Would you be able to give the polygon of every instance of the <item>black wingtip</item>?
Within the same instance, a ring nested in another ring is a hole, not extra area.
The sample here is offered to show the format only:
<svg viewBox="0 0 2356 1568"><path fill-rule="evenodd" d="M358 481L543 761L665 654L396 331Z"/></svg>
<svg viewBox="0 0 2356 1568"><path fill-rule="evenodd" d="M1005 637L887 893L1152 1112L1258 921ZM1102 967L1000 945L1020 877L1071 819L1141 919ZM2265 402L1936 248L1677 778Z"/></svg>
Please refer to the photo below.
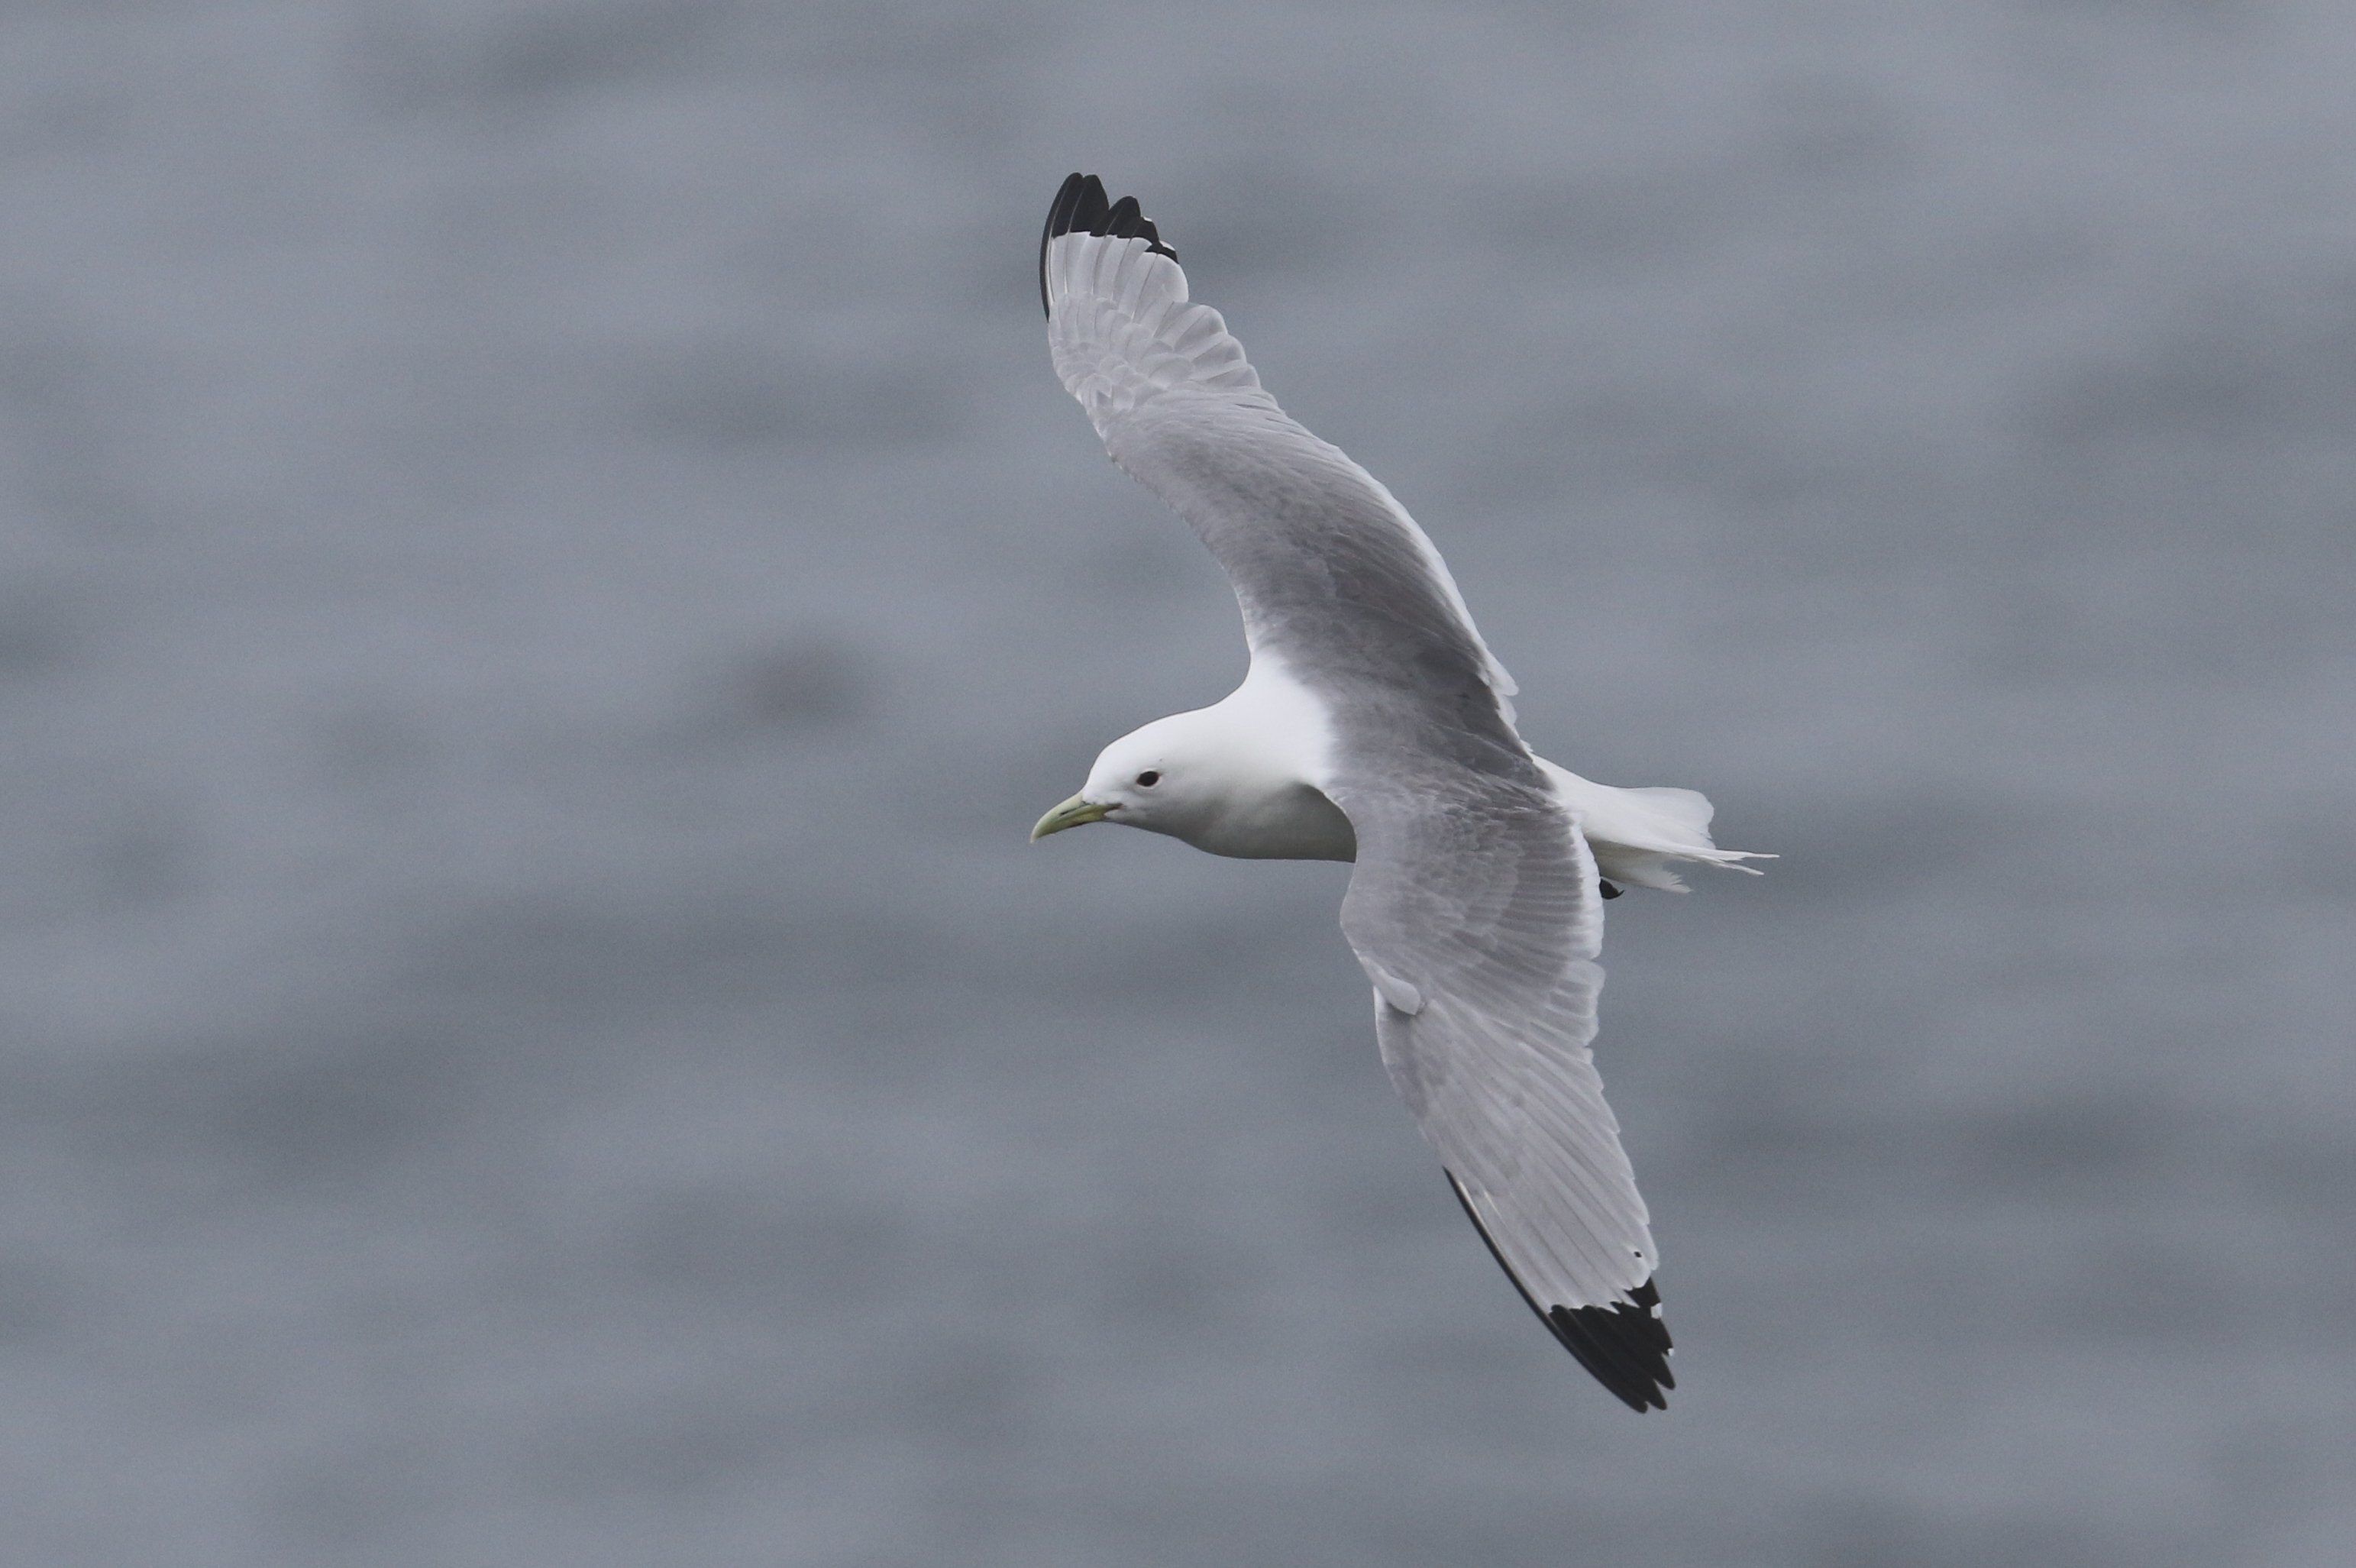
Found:
<svg viewBox="0 0 2356 1568"><path fill-rule="evenodd" d="M1630 1300L1608 1306L1540 1306L1504 1255L1451 1171L1446 1175L1466 1215L1524 1301L1577 1360L1611 1392L1637 1412L1667 1408L1664 1391L1676 1386L1666 1359L1673 1345L1659 1311L1659 1295L1650 1277L1626 1293Z"/></svg>
<svg viewBox="0 0 2356 1568"><path fill-rule="evenodd" d="M1673 1345L1658 1312L1659 1297L1650 1279L1627 1293L1630 1299L1608 1306L1555 1307L1543 1316L1558 1340L1604 1386L1639 1413L1649 1408L1666 1409L1664 1391L1676 1386L1666 1359Z"/></svg>
<svg viewBox="0 0 2356 1568"><path fill-rule="evenodd" d="M1044 311L1052 316L1047 280L1048 250L1053 239L1073 232L1148 240L1150 252L1177 260L1176 252L1162 242L1153 222L1144 217L1135 197L1125 197L1116 203L1108 200L1099 177L1075 172L1065 180L1050 208L1040 245L1039 279Z"/></svg>

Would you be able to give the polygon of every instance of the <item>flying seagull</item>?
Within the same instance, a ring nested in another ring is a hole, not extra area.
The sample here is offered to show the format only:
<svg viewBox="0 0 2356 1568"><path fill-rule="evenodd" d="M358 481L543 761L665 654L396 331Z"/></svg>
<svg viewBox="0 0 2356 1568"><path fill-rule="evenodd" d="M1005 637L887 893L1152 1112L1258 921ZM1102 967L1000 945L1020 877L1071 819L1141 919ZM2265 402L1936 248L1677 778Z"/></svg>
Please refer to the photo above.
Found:
<svg viewBox="0 0 2356 1568"><path fill-rule="evenodd" d="M1131 196L1110 203L1098 178L1074 173L1057 193L1041 242L1040 279L1054 365L1119 466L1183 515L1224 569L1239 601L1251 662L1240 688L1213 706L1157 720L1104 748L1081 791L1041 818L1033 839L1102 821L1162 832L1216 855L1355 861L1340 924L1374 989L1379 1052L1394 1085L1441 1159L1458 1200L1526 1301L1583 1367L1633 1409L1665 1408L1671 1345L1655 1282L1659 1255L1593 1061L1604 900L1626 885L1681 890L1674 862L1733 866L1757 856L1714 847L1708 800L1692 790L1600 786L1536 757L1515 729L1514 682L1478 635L1456 585L1429 538L1379 482L1281 412L1215 309L1191 303L1177 256Z"/></svg>

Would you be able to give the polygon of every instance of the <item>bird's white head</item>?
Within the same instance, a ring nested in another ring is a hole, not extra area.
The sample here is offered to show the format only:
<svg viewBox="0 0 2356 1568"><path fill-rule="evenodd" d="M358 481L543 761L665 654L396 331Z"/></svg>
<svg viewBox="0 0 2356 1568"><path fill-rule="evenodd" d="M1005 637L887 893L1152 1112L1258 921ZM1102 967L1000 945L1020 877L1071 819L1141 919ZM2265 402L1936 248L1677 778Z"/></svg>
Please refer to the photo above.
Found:
<svg viewBox="0 0 2356 1568"><path fill-rule="evenodd" d="M1299 715L1237 694L1220 704L1157 720L1111 744L1101 752L1082 791L1044 815L1032 832L1033 840L1088 822L1109 822L1173 837L1208 853L1235 857L1350 860L1355 855L1355 837L1345 816L1311 780L1301 764L1305 731Z"/></svg>
<svg viewBox="0 0 2356 1568"><path fill-rule="evenodd" d="M1229 785L1204 710L1159 719L1108 745L1099 755L1082 790L1044 815L1032 832L1033 840L1087 823L1108 822L1190 840L1219 811Z"/></svg>

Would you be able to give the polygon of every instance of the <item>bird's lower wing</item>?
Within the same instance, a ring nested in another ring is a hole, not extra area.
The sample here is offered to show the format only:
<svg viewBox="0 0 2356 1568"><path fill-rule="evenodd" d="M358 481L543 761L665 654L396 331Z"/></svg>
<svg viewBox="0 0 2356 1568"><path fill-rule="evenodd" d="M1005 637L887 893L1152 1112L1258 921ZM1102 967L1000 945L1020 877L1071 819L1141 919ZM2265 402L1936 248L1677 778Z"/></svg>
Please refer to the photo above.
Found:
<svg viewBox="0 0 2356 1568"><path fill-rule="evenodd" d="M1652 1278L1658 1260L1641 1197L1592 1060L1602 916L1594 862L1574 820L1546 794L1481 775L1435 773L1408 788L1333 788L1358 836L1358 859L1344 908L1343 927L1376 988L1377 1040L1394 1084L1444 1163L1461 1202L1532 1308L1590 1371L1633 1408L1665 1407L1670 1346Z"/></svg>

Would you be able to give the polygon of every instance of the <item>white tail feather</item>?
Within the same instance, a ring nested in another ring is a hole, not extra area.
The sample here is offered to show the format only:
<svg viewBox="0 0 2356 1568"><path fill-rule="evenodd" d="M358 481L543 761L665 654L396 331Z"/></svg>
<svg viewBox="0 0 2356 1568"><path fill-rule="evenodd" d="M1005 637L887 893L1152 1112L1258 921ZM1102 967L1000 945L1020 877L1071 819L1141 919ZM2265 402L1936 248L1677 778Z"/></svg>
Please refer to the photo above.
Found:
<svg viewBox="0 0 2356 1568"><path fill-rule="evenodd" d="M1693 790L1667 787L1619 788L1599 784L1540 758L1563 804L1579 813L1601 875L1612 882L1671 891L1686 891L1686 885L1670 866L1671 862L1705 864L1760 875L1760 870L1739 863L1774 855L1717 849L1708 830L1715 810L1706 796Z"/></svg>

